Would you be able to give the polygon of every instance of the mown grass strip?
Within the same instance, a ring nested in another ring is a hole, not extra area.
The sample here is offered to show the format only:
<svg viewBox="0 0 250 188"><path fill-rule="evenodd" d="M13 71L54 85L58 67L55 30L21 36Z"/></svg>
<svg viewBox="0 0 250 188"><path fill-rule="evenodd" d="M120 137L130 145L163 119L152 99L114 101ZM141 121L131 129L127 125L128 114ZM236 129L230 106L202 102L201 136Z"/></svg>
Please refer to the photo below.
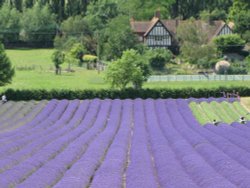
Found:
<svg viewBox="0 0 250 188"><path fill-rule="evenodd" d="M203 125L207 123L208 121L209 123L209 120L205 113L203 112L199 105L200 104L194 103L196 102L191 102L190 105L190 107L199 123Z"/></svg>
<svg viewBox="0 0 250 188"><path fill-rule="evenodd" d="M214 101L210 103L211 106L216 114L218 114L218 115L223 122L230 123L234 121L234 118L228 115L227 110L227 108L225 108L219 103Z"/></svg>
<svg viewBox="0 0 250 188"><path fill-rule="evenodd" d="M222 102L221 105L226 111L230 117L231 117L233 122L235 121L239 121L238 120L240 116L240 115L237 110L234 109L236 108L234 108L232 103L224 102Z"/></svg>
<svg viewBox="0 0 250 188"><path fill-rule="evenodd" d="M217 121L222 121L222 119L214 112L213 108L211 108L210 104L206 103L208 102L203 102L201 103L200 104L200 105L208 117L209 117L210 121L214 120L215 119Z"/></svg>
<svg viewBox="0 0 250 188"><path fill-rule="evenodd" d="M248 114L248 111L238 102L234 102L233 105L240 115L240 116L244 116L247 120L250 120L250 114Z"/></svg>

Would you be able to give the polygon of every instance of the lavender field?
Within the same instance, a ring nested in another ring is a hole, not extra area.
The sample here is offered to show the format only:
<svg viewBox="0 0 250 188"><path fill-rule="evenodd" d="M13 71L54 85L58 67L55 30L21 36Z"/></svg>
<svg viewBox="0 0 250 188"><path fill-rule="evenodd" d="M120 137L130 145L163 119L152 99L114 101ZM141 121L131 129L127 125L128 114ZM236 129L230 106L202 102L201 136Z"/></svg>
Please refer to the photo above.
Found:
<svg viewBox="0 0 250 188"><path fill-rule="evenodd" d="M198 102L195 99L186 100L182 99L164 99L108 100L93 99L95 100L62 100L19 102L8 102L0 105L0 188L16 187L21 188L43 188L47 187L64 188L80 188L84 187L103 188L117 188L121 187L134 188L146 188L171 187L175 188L222 187L226 188L237 187L250 187L250 122L244 125L235 122L231 124L221 123L218 127L208 124L201 126L193 114L188 104L192 101ZM217 99L201 99L200 103L206 101L210 102Z"/></svg>

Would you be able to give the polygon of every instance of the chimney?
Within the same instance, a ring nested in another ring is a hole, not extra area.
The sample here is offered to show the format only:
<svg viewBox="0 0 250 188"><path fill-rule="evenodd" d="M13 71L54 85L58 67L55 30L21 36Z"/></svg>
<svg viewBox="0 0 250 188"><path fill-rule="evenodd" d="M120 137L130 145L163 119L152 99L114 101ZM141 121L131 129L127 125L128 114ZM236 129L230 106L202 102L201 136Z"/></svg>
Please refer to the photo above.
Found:
<svg viewBox="0 0 250 188"><path fill-rule="evenodd" d="M158 9L155 13L155 17L160 19L161 17L160 8L158 8Z"/></svg>

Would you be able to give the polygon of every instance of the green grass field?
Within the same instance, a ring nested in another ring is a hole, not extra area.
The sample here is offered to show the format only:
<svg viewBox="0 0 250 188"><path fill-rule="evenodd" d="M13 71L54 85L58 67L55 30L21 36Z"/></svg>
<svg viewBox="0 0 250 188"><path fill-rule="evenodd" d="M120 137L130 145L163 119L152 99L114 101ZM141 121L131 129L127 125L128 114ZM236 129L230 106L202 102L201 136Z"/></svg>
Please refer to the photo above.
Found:
<svg viewBox="0 0 250 188"><path fill-rule="evenodd" d="M79 89L94 89L109 88L110 86L103 79L105 73L98 74L96 70L87 70L83 68L73 65L72 67L75 72L71 73L63 71L61 76L56 76L54 73L54 69L53 64L51 60L51 54L53 53L53 49L18 49L12 50L5 50L16 70L16 73L12 83L0 88L0 91L10 88L17 89L49 89L47 90L56 89L70 89L74 90ZM188 87L199 88L212 88L222 86L230 87L231 86L250 86L250 81L221 81L207 82L155 82L145 83L143 88L184 88ZM62 67L65 71L68 65L64 63Z"/></svg>
<svg viewBox="0 0 250 188"><path fill-rule="evenodd" d="M239 102L229 103L224 101L224 102L219 103L214 101L214 102L209 103L205 102L198 103L192 102L191 101L190 106L195 116L199 122L203 125L207 123L211 123L214 119L217 121L224 122L229 124L233 122L238 121L241 116L247 117L245 118L250 121L250 117L249 113L247 116L248 110L243 107Z"/></svg>

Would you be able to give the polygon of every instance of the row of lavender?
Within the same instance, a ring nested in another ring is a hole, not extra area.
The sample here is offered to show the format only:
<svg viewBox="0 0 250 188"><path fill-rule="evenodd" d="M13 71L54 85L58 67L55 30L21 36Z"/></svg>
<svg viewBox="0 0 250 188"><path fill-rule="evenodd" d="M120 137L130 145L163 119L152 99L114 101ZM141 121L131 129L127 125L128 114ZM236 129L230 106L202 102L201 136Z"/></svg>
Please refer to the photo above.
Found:
<svg viewBox="0 0 250 188"><path fill-rule="evenodd" d="M130 188L141 187L248 187L250 183L250 125L237 124L216 126L208 125L201 127L193 116L188 104L188 100L162 100L142 99L130 100L102 100L97 99L81 101L77 100L71 101L65 100L59 101L55 100L49 101L37 116L24 125L10 132L0 133L0 187L79 187L126 187ZM29 112L23 118L31 116ZM0 130L2 125L0 120Z"/></svg>

